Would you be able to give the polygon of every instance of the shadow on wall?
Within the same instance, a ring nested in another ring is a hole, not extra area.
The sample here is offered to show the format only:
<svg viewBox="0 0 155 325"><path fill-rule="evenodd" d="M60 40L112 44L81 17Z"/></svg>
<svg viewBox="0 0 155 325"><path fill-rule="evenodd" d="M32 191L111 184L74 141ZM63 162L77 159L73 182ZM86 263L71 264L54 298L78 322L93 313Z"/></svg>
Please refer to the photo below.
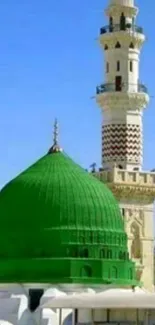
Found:
<svg viewBox="0 0 155 325"><path fill-rule="evenodd" d="M63 325L72 325L72 315L74 314L70 313L65 319L63 322Z"/></svg>

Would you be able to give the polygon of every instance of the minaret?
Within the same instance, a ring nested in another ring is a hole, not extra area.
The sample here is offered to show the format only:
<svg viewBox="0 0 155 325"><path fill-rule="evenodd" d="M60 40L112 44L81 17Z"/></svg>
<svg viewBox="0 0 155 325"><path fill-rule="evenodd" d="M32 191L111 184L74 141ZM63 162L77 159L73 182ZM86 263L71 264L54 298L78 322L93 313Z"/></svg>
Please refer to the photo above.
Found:
<svg viewBox="0 0 155 325"><path fill-rule="evenodd" d="M154 237L153 214L153 206L155 195L155 173L142 171L143 157L143 112L149 102L149 98L146 86L141 83L139 76L140 53L145 37L142 27L136 26L136 17L138 13L138 9L135 5L133 0L109 0L109 5L105 12L108 19L108 25L100 29L99 41L105 55L105 64L104 83L97 87L96 92L96 99L102 111L102 164L103 168L94 175L106 183L119 201L125 224L126 231L128 235L128 245L131 258L136 262L137 270L137 278L142 281L144 287L148 290L154 290Z"/></svg>
<svg viewBox="0 0 155 325"><path fill-rule="evenodd" d="M102 136L102 163L104 168L110 169L115 166L123 169L134 170L141 170L143 159L143 127L142 123L143 111L149 102L149 98L146 87L140 82L139 73L140 51L145 39L144 33L142 28L135 25L136 18L138 10L134 5L134 0L110 0L110 4L106 10L106 14L109 21L107 26L101 28L99 40L105 54L105 72L104 76L105 82L97 87L97 102L100 106L103 113Z"/></svg>

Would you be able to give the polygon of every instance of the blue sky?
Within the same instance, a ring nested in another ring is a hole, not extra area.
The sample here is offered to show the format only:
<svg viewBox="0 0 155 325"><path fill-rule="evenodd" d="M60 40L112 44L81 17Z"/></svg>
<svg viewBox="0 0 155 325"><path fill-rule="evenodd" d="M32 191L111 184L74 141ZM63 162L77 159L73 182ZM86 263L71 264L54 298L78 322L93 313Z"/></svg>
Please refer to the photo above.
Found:
<svg viewBox="0 0 155 325"><path fill-rule="evenodd" d="M73 159L86 168L95 160L99 167L101 159L101 113L95 102L91 97L95 94L95 88L97 84L103 81L103 58L101 50L96 41L100 26L107 24L103 12L106 2L102 0L86 0L82 1L64 0L58 1L44 0L2 0L0 6L0 119L0 147L1 151L0 166L0 187L46 153L52 142L52 130L54 117L58 118L60 125L60 142L64 149ZM154 30L153 26L154 22L155 1L149 0L149 7L146 1L137 1L140 6L140 14L137 21L138 25L143 26L148 39L143 49L141 57L141 69L140 80L147 85L152 98L149 106L144 115L144 169L150 169L155 167L155 116L154 112L155 106L155 81L155 61Z"/></svg>

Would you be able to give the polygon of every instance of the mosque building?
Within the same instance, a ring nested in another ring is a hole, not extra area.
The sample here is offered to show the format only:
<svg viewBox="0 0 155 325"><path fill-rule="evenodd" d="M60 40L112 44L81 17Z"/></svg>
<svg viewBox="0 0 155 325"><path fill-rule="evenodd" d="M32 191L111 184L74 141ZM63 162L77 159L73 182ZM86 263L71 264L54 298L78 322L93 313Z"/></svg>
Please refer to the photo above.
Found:
<svg viewBox="0 0 155 325"><path fill-rule="evenodd" d="M139 82L139 58L141 47L145 39L142 28L136 26L135 21L138 10L134 4L134 0L111 0L106 11L109 21L108 26L100 29L99 41L105 52L105 83L97 87L96 94L96 99L103 112L102 135L102 168L98 171L88 172L75 163L60 147L58 139L58 124L55 120L53 145L44 156L7 184L0 192L0 223L1 227L0 244L0 325L81 325L99 325L108 323L117 324L155 324L155 304L154 281L153 252L154 243L153 226L153 205L155 193L155 173L142 171L142 121L143 111L149 102L149 98L146 87Z"/></svg>

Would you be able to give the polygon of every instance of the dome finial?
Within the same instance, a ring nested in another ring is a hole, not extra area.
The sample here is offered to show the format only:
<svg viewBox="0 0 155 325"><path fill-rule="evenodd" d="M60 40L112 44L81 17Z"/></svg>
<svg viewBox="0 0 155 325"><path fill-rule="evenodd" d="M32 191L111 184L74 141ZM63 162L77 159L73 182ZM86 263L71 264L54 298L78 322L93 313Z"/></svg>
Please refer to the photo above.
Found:
<svg viewBox="0 0 155 325"><path fill-rule="evenodd" d="M48 153L50 154L52 153L61 152L62 150L59 145L58 142L58 132L59 134L58 129L58 121L56 118L54 122L53 138L53 145L50 149Z"/></svg>
<svg viewBox="0 0 155 325"><path fill-rule="evenodd" d="M53 141L53 145L56 146L58 145L58 122L56 118L54 124L54 129L53 136L54 134Z"/></svg>

